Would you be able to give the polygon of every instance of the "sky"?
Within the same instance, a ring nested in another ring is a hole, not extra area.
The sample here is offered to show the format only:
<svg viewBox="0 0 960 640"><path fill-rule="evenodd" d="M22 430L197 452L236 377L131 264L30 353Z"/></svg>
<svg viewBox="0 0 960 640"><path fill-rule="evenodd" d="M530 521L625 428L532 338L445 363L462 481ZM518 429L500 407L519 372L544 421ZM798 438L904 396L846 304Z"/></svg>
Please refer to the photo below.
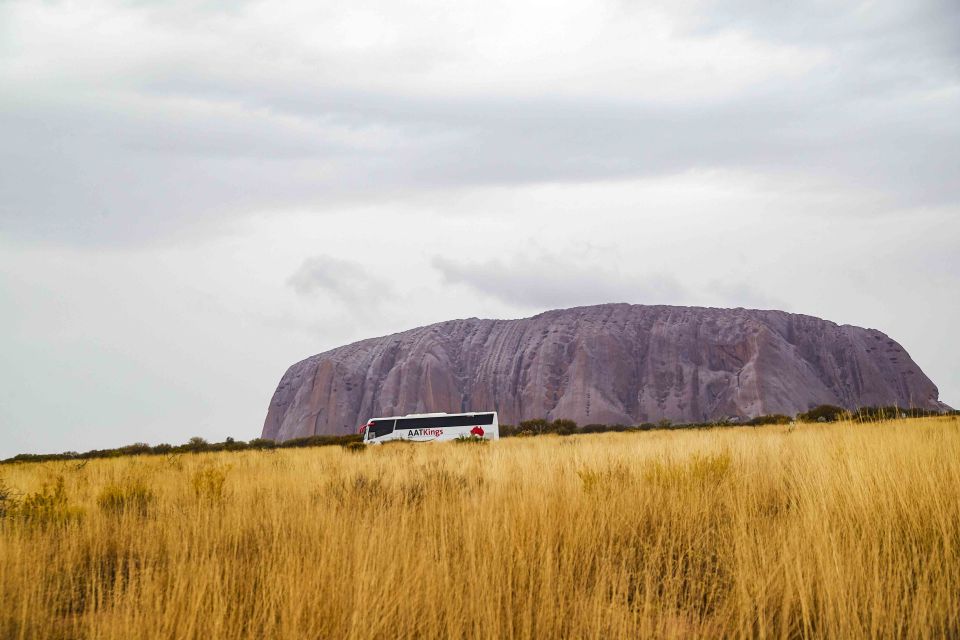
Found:
<svg viewBox="0 0 960 640"><path fill-rule="evenodd" d="M291 363L342 344L457 317L527 317L547 309L608 302L779 309L882 330L901 343L954 407L960 401L960 42L960 4L953 0L638 2L619 0L352 2L0 0L0 458L24 452L78 451L129 444L258 437L275 384Z"/></svg>

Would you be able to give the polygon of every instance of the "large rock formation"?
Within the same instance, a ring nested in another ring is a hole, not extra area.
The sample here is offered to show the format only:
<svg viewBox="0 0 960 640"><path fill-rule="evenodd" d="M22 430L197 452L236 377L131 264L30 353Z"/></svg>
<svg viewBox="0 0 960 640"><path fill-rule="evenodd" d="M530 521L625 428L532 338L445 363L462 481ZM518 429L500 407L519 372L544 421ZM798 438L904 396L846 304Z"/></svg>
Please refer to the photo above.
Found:
<svg viewBox="0 0 960 640"><path fill-rule="evenodd" d="M520 320L453 320L340 347L293 364L283 376L269 406L262 437L280 440L309 435L352 433L371 417L436 411L498 410L502 424L531 418L569 418L581 423L631 424L668 419L676 423L780 413L792 415L823 403L843 406L894 405L943 410L937 389L899 344L881 332L778 311L612 304L551 311Z"/></svg>

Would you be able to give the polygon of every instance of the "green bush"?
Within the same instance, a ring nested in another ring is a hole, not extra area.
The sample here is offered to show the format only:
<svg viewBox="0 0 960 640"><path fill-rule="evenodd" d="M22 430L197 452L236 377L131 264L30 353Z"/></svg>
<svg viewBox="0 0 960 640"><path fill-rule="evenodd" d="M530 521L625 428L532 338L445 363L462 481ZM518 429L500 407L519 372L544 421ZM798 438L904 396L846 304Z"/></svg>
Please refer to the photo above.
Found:
<svg viewBox="0 0 960 640"><path fill-rule="evenodd" d="M152 449L148 443L135 443L134 444L121 447L115 450L120 455L138 455L151 453Z"/></svg>
<svg viewBox="0 0 960 640"><path fill-rule="evenodd" d="M527 431L538 434L541 434L550 430L550 423L544 419L535 419L531 420L522 421L519 426L521 431Z"/></svg>
<svg viewBox="0 0 960 640"><path fill-rule="evenodd" d="M551 424L552 431L561 435L569 435L577 432L578 425L574 420L558 419Z"/></svg>
<svg viewBox="0 0 960 640"><path fill-rule="evenodd" d="M362 442L362 436L358 434L351 434L342 436L326 435L317 435L291 439L280 442L277 446L284 448L292 448L322 446L343 445L352 442Z"/></svg>
<svg viewBox="0 0 960 640"><path fill-rule="evenodd" d="M789 424L793 421L789 416L778 414L773 414L769 415L763 415L755 417L746 422L747 425L755 426L766 425L784 425Z"/></svg>
<svg viewBox="0 0 960 640"><path fill-rule="evenodd" d="M580 428L580 433L600 433L608 431L609 429L608 425L595 423L591 423L584 426Z"/></svg>
<svg viewBox="0 0 960 640"><path fill-rule="evenodd" d="M501 437L509 437L517 435L519 431L518 427L509 424L505 424L501 423L499 426L499 432Z"/></svg>
<svg viewBox="0 0 960 640"><path fill-rule="evenodd" d="M210 445L207 440L198 436L196 436L189 439L188 443L181 448L183 448L189 451L198 452L208 450Z"/></svg>
<svg viewBox="0 0 960 640"><path fill-rule="evenodd" d="M819 405L804 413L798 414L797 419L804 422L833 422L845 419L849 419L851 417L850 413L844 408L832 405Z"/></svg>

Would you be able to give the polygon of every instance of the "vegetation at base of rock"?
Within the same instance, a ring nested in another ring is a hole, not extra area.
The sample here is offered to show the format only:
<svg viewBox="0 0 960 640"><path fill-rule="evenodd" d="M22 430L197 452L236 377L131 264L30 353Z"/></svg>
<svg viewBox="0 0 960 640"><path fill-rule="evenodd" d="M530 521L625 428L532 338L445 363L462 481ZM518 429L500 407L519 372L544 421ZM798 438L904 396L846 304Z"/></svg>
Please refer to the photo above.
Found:
<svg viewBox="0 0 960 640"><path fill-rule="evenodd" d="M360 443L363 438L359 435L352 434L341 436L314 436L277 442L258 438L248 442L240 441L229 438L221 443L210 443L200 437L193 437L185 444L176 446L168 444L150 445L142 442L114 449L92 450L84 453L70 452L51 454L20 454L1 461L0 464L23 462L36 462L82 460L147 455L158 455L167 456L185 453L233 452L237 451L330 446L347 446L353 443Z"/></svg>
<svg viewBox="0 0 960 640"><path fill-rule="evenodd" d="M773 414L771 415L766 415L754 417L745 423L750 426L773 425L783 425L788 424L794 420L791 417L780 414Z"/></svg>
<svg viewBox="0 0 960 640"><path fill-rule="evenodd" d="M607 424L588 424L582 427L572 420L561 419L550 421L543 419L527 420L518 425L500 424L500 437L550 435L570 435L611 432L629 432L672 429L696 429L740 426L784 425L794 421L807 422L835 422L839 420L851 420L857 422L873 422L885 420L952 415L960 415L960 411L942 412L914 408L882 407L866 407L851 411L831 405L821 405L793 418L781 414L763 415L744 420L733 418L697 423L673 424L670 420L662 419L657 422L644 422L638 425ZM352 450L364 446L361 435L352 434L341 436L313 436L290 439L278 442L268 439L258 438L245 442L227 438L223 443L210 443L201 437L193 437L186 444L175 446L168 444L150 445L146 443L138 443L114 449L92 450L85 453L68 452L55 454L20 454L1 461L0 464L65 460L83 460L140 455L171 455L185 453L201 453L334 446L348 447Z"/></svg>
<svg viewBox="0 0 960 640"><path fill-rule="evenodd" d="M819 405L806 412L798 414L796 420L804 422L834 422L848 420L860 422L874 422L884 420L926 417L940 415L958 415L960 412L954 411L945 413L919 408L910 408L891 406L883 406L879 407L873 406L864 407L854 410L848 410L838 406L830 405Z"/></svg>
<svg viewBox="0 0 960 640"><path fill-rule="evenodd" d="M849 411L841 407L832 405L819 405L806 412L798 414L797 419L806 422L834 422L843 419L849 419L850 415Z"/></svg>
<svg viewBox="0 0 960 640"><path fill-rule="evenodd" d="M0 480L0 638L196 639L457 637L551 638L960 637L956 590L960 580L960 502L951 498L960 484L960 418L954 417L811 423L718 429L652 429L568 437L557 432L477 446L401 444L362 448L362 456L345 447L221 450L5 466Z"/></svg>

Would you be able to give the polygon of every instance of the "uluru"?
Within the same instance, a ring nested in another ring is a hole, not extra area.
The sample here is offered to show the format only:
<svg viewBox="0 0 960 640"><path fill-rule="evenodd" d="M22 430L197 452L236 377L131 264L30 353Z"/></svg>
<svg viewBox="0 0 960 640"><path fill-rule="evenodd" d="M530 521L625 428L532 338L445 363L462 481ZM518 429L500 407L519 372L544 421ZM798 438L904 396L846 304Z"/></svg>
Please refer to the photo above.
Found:
<svg viewBox="0 0 960 640"><path fill-rule="evenodd" d="M898 342L880 331L836 323L810 316L769 310L609 304L549 311L525 319L499 320L473 318L447 321L386 336L364 340L309 357L289 367L271 399L262 434L264 438L284 440L301 436L352 433L370 417L424 412L498 410L502 424L531 419L571 419L579 423L630 424L667 419L677 424L772 414L794 415L817 405L830 404L850 408L885 405L941 410L950 408L939 401L938 389Z"/></svg>

